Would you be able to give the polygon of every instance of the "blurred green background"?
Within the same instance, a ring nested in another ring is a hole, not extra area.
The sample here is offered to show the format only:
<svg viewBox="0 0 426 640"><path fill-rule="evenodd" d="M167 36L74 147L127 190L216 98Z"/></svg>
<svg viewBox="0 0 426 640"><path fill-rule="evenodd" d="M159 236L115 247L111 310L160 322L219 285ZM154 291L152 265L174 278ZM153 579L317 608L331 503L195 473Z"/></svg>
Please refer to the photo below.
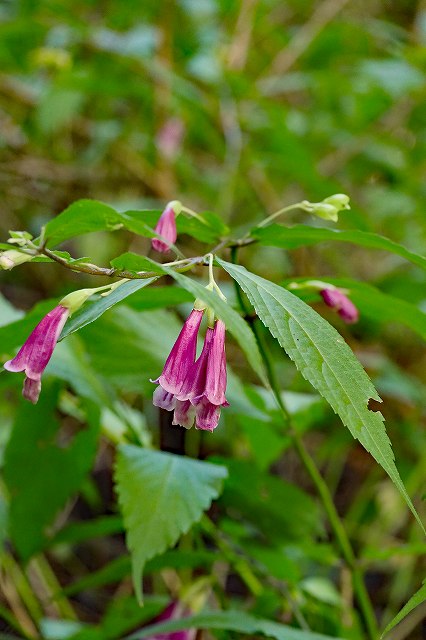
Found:
<svg viewBox="0 0 426 640"><path fill-rule="evenodd" d="M426 243L426 2L410 0L196 0L127 2L123 1L3 0L0 4L0 224L4 241L9 229L27 229L37 235L41 225L79 198L99 199L119 209L162 208L168 200L179 199L192 209L216 211L232 227L241 228L290 203L305 199L317 201L337 191L351 195L352 211L342 213L337 228L378 232L424 255ZM368 583L378 609L388 620L418 587L423 572L421 535L389 482L385 481L365 452L351 444L330 414L327 419L336 429L313 433L311 445L338 497L339 505L367 563L374 560ZM371 375L385 401L383 408L401 472L410 494L424 495L426 396L426 351L422 339L390 316L362 313L361 322L350 330L322 307L320 312L337 325ZM261 275L278 281L300 277L352 279L372 284L382 291L426 309L426 273L394 255L369 251L351 245L325 244L286 253L282 250L258 246L245 254L245 263ZM49 265L31 264L2 275L1 292L17 306L27 310L37 301L93 281ZM101 266L123 250L148 251L149 243L121 232L114 235L100 234L69 243L73 255L88 255ZM286 220L318 226L331 224L294 212ZM392 562L381 547L408 548ZM91 350L97 349L92 326L86 333ZM102 321L104 328L120 320L118 315ZM226 445L233 455L239 456L238 443ZM134 392L145 374L144 370L134 382ZM293 388L306 390L298 378ZM246 425L253 447L256 437ZM182 239L191 250L193 241Z"/></svg>

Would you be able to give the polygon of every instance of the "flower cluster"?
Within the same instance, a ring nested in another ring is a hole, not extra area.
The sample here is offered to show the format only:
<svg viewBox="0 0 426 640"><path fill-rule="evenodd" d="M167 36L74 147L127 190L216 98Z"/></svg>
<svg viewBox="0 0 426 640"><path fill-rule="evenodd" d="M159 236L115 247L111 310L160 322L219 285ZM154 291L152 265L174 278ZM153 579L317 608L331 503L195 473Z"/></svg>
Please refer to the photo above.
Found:
<svg viewBox="0 0 426 640"><path fill-rule="evenodd" d="M194 308L185 323L167 359L162 373L154 382L159 385L154 392L153 404L169 411L174 411L173 424L189 428L193 426L194 420L196 428L211 431L215 429L219 420L221 407L228 405L225 395L227 380L225 346L225 324L217 318L212 327L207 328L204 344L200 356L196 358L197 337L204 311Z"/></svg>

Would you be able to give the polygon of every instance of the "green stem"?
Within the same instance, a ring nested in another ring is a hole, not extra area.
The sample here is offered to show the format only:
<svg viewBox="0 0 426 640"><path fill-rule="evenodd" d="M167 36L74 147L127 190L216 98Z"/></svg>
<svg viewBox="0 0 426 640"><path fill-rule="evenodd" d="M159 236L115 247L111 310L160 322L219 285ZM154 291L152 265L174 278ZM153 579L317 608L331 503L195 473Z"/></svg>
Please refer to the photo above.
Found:
<svg viewBox="0 0 426 640"><path fill-rule="evenodd" d="M280 387L275 371L269 349L263 334L263 327L256 320L252 326L267 372L272 392L287 426L288 431L298 455L316 488L344 559L351 572L354 592L364 619L365 625L371 640L376 640L380 636L376 618L370 598L365 585L363 574L357 562L351 543L338 513L327 485L322 477L314 460L306 448L300 436L294 427L291 417L282 399ZM234 280L238 299L243 309L247 313L246 304L242 296L239 285ZM232 261L236 264L238 248L233 248L231 252Z"/></svg>
<svg viewBox="0 0 426 640"><path fill-rule="evenodd" d="M299 209L299 208L303 209L304 207L302 202L298 203L296 203L285 207L275 212L266 218L261 222L257 225L257 228L266 226L276 218L282 214L290 211L295 209Z"/></svg>

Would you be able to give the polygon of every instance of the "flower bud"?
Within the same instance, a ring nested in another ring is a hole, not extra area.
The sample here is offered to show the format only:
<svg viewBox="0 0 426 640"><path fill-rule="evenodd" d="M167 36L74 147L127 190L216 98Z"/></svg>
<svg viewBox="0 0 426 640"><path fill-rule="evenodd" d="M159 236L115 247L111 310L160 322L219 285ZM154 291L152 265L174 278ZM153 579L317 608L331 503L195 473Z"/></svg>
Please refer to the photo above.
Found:
<svg viewBox="0 0 426 640"><path fill-rule="evenodd" d="M330 220L336 222L338 221L338 214L341 210L350 209L349 198L346 194L335 194L318 203L312 203L306 200L301 203L303 209L308 212L321 218L326 220Z"/></svg>
<svg viewBox="0 0 426 640"><path fill-rule="evenodd" d="M96 293L98 289L88 288L75 291L71 293L66 296L60 301L60 305L68 309L70 314L71 315L83 305L87 300L89 298Z"/></svg>
<svg viewBox="0 0 426 640"><path fill-rule="evenodd" d="M6 270L10 270L16 266L32 260L35 257L26 253L21 252L17 250L11 249L0 253L0 269Z"/></svg>
<svg viewBox="0 0 426 640"><path fill-rule="evenodd" d="M346 209L346 210L350 209L350 201L349 197L345 194L335 194L331 196L324 199L323 201L325 204L329 204L337 208L338 211Z"/></svg>

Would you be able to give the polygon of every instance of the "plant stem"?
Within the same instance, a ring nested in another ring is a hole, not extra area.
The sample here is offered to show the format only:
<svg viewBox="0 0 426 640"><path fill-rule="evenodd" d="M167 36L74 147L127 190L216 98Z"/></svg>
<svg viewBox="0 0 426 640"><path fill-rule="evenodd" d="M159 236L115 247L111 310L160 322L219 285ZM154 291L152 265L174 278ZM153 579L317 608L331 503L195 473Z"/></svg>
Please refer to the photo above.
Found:
<svg viewBox="0 0 426 640"><path fill-rule="evenodd" d="M288 212L292 210L300 208L303 209L303 204L304 203L300 202L285 207L275 212L266 218L261 222L257 225L257 228L266 226L267 225L271 222L277 217L284 213Z"/></svg>
<svg viewBox="0 0 426 640"><path fill-rule="evenodd" d="M131 272L124 270L120 270L112 268L99 267L90 263L70 263L65 259L55 254L56 253L44 247L39 250L39 255L44 255L65 268L75 271L97 276L102 276L112 278L129 279L146 279L160 276L159 272L151 271ZM186 258L169 264L176 265L184 265L175 270L179 272L184 272L191 269L198 264L203 264L204 257L198 256L194 258Z"/></svg>
<svg viewBox="0 0 426 640"><path fill-rule="evenodd" d="M364 582L363 574L358 564L350 541L336 508L331 494L314 460L306 448L302 439L293 425L292 418L283 401L279 383L275 371L269 349L264 337L263 328L259 321L254 321L252 326L265 366L273 395L285 421L287 429L299 457L315 486L344 559L351 573L354 592L364 619L366 629L371 640L376 640L379 636L379 631L375 614L369 595ZM234 280L238 299L242 307L243 311L247 312L246 304L242 296L238 283ZM233 263L237 263L237 248L233 248L231 254Z"/></svg>

